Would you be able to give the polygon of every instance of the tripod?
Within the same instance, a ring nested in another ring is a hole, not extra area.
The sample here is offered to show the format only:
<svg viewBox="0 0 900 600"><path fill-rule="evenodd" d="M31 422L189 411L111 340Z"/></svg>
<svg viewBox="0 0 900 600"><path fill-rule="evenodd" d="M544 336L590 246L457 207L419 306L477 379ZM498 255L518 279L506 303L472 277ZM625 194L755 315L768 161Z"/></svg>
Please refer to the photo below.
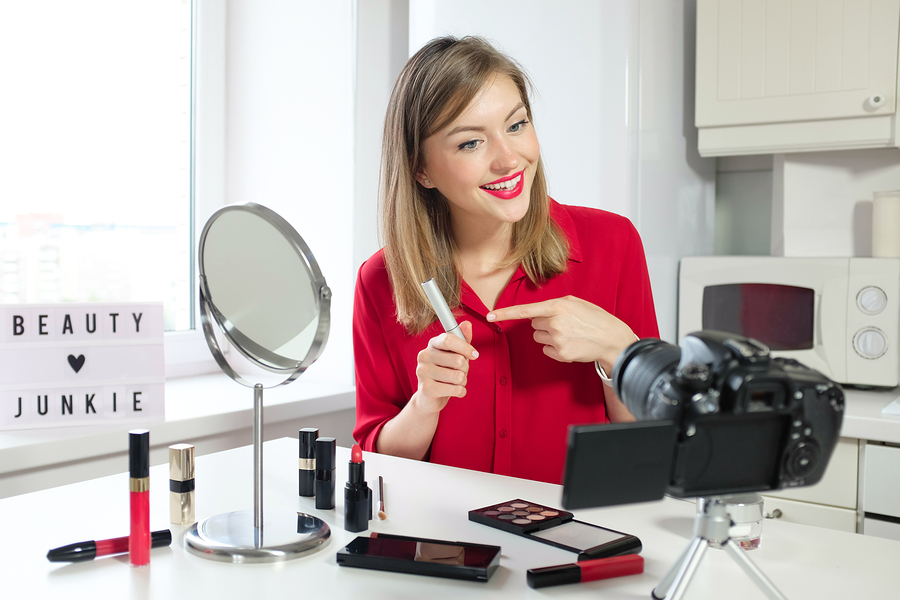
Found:
<svg viewBox="0 0 900 600"><path fill-rule="evenodd" d="M657 600L681 600L685 593L710 543L720 545L736 561L763 592L772 600L787 600L763 573L745 554L738 543L729 537L731 521L721 497L712 497L703 502L703 508L697 512L694 528L694 535L688 546L650 595Z"/></svg>

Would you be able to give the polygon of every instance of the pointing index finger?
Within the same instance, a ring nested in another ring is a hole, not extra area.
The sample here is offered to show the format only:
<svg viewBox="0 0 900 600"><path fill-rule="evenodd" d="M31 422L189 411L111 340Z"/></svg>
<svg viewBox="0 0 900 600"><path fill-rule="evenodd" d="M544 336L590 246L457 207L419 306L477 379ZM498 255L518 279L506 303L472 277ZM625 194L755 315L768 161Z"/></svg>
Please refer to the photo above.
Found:
<svg viewBox="0 0 900 600"><path fill-rule="evenodd" d="M518 305L496 309L487 314L486 319L490 322L523 319L532 319L538 317L549 317L555 314L550 304L552 300L535 303Z"/></svg>

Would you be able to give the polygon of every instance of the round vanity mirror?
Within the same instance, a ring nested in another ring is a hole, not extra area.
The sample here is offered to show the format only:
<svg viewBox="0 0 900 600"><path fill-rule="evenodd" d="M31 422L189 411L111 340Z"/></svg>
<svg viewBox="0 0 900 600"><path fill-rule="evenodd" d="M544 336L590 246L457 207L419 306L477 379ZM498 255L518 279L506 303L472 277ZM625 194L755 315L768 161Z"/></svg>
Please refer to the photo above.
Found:
<svg viewBox="0 0 900 600"><path fill-rule="evenodd" d="M263 460L262 456L263 389L292 382L320 356L327 339L330 321L330 292L312 253L301 237L282 217L261 205L249 203L224 207L212 215L204 227L199 244L200 306L204 334L213 356L224 372L237 382L254 389L253 431L254 461L254 509L216 515L192 526L185 534L185 546L190 553L209 559L237 563L282 561L298 557L321 548L330 536L330 527L317 517L294 511L263 511ZM281 376L278 383L268 386L254 380L262 377L251 368L235 368L227 358L217 338L217 330L252 365Z"/></svg>
<svg viewBox="0 0 900 600"><path fill-rule="evenodd" d="M327 339L330 319L330 291L310 250L298 233L279 215L261 205L250 203L225 207L213 214L204 228L199 244L200 300L204 330L210 349L224 371L240 383L253 387L256 382L249 382L229 365L219 347L212 329L211 319L236 349L254 364L270 371L287 375L286 383L300 374L319 357Z"/></svg>

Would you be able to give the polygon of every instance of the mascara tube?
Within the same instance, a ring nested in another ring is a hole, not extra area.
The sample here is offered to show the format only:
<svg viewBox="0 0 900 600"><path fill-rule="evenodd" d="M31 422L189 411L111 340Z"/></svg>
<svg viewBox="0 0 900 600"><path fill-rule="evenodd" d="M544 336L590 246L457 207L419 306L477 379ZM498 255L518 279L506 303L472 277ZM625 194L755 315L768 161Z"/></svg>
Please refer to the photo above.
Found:
<svg viewBox="0 0 900 600"><path fill-rule="evenodd" d="M447 333L452 333L464 341L467 341L449 307L444 297L433 278L421 284L425 293L429 300L442 326Z"/></svg>

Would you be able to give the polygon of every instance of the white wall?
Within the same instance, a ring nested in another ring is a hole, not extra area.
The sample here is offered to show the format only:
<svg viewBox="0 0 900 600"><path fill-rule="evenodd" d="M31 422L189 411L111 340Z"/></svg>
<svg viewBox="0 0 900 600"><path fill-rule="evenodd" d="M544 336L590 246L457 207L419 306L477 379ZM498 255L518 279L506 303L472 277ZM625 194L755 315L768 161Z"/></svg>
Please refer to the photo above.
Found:
<svg viewBox="0 0 900 600"><path fill-rule="evenodd" d="M552 196L565 203L604 208L629 217L643 234L663 340L675 341L678 261L682 256L713 253L714 160L698 158L693 120L693 52L694 0L606 0L602 2L563 1L383 0L321 2L279 0L228 0L226 202L255 201L281 212L302 234L318 258L333 292L333 331L322 357L304 378L333 370L352 378L350 321L356 267L378 247L375 217L380 137L386 103L396 75L408 55L430 38L447 33L484 35L516 58L531 75L536 86L534 110ZM399 48L408 41L406 55Z"/></svg>
<svg viewBox="0 0 900 600"><path fill-rule="evenodd" d="M353 248L354 138L354 100L355 48L353 4L352 0L229 0L227 8L226 105L226 203L256 202L272 208L292 224L312 250L333 293L331 309L332 323L329 340L321 357L294 386L312 378L337 378L340 383L353 383L351 324L352 298L354 279Z"/></svg>
<svg viewBox="0 0 900 600"><path fill-rule="evenodd" d="M779 185L773 193L772 251L774 255L797 256L872 256L872 201L874 192L900 189L900 149L872 149L834 152L802 153L775 155L774 173Z"/></svg>
<svg viewBox="0 0 900 600"><path fill-rule="evenodd" d="M693 126L693 56L694 0L663 2L656 0L607 0L600 2L530 0L482 2L478 0L418 0L410 4L410 51L414 51L431 38L444 34L485 36L520 62L535 82L534 117L547 170L551 196L564 203L602 208L628 216L640 230L647 254L662 339L675 341L678 261L683 255L712 254L715 161L700 158L696 150L696 130Z"/></svg>

